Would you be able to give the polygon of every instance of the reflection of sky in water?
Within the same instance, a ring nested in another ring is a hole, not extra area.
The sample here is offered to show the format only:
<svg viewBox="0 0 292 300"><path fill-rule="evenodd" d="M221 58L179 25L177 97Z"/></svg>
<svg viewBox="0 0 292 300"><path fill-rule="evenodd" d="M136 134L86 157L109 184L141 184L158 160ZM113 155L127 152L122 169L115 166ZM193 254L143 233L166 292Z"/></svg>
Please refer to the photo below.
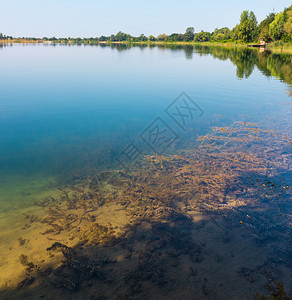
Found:
<svg viewBox="0 0 292 300"><path fill-rule="evenodd" d="M57 173L78 168L85 164L98 165L101 161L108 165L122 148L131 140L140 134L149 123L158 116L165 117L164 110L183 90L189 95L204 109L204 117L199 121L202 132L214 124L214 114L222 114L224 118L237 119L239 113L254 117L253 121L261 122L265 118L274 116L284 103L289 101L287 94L287 87L277 80L263 76L256 66L250 78L239 80L236 76L236 67L231 61L215 59L211 56L194 53L191 59L187 59L184 49L177 50L153 48L134 48L124 51L103 47L30 46L14 45L0 50L1 79L0 113L1 169L15 172L36 171Z"/></svg>

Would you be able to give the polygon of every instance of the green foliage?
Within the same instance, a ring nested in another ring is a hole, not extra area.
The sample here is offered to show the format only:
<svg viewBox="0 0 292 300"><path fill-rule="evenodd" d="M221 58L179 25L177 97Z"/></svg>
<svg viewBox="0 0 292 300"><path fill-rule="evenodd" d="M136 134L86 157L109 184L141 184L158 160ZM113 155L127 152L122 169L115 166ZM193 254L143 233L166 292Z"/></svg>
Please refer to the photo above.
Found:
<svg viewBox="0 0 292 300"><path fill-rule="evenodd" d="M238 23L231 31L230 35L232 40L238 40L240 39L239 34L239 29L240 25Z"/></svg>
<svg viewBox="0 0 292 300"><path fill-rule="evenodd" d="M133 40L135 42L143 42L148 41L148 38L143 34L142 34L138 37L131 37L131 35L129 39Z"/></svg>
<svg viewBox="0 0 292 300"><path fill-rule="evenodd" d="M275 17L274 21L270 24L269 29L269 33L272 39L275 40L279 40L283 37L285 32L284 29L284 25L287 19L287 14L284 12L278 13Z"/></svg>
<svg viewBox="0 0 292 300"><path fill-rule="evenodd" d="M149 41L156 41L156 38L152 35L151 34L148 38Z"/></svg>
<svg viewBox="0 0 292 300"><path fill-rule="evenodd" d="M239 38L243 40L245 42L250 42L254 40L256 33L257 25L257 21L255 15L251 10L250 12L246 10L244 11L243 11L241 15L240 22L239 26L238 31Z"/></svg>
<svg viewBox="0 0 292 300"><path fill-rule="evenodd" d="M269 33L269 25L273 22L275 18L275 14L273 13L271 13L258 25L257 30L257 36L259 40L262 40L266 42L270 42L272 39Z"/></svg>
<svg viewBox="0 0 292 300"><path fill-rule="evenodd" d="M105 36L101 36L99 39L99 41L103 41L102 42L110 40L109 39L109 38Z"/></svg>
<svg viewBox="0 0 292 300"><path fill-rule="evenodd" d="M184 35L184 40L188 42L193 40L194 38L194 27L188 27L186 30L185 34Z"/></svg>
<svg viewBox="0 0 292 300"><path fill-rule="evenodd" d="M228 27L224 27L220 29L216 28L212 35L210 39L212 41L223 41L231 39L231 31Z"/></svg>
<svg viewBox="0 0 292 300"><path fill-rule="evenodd" d="M258 36L258 39L266 42L270 42L272 39L269 32L269 27L268 25L264 27L263 27L260 32Z"/></svg>
<svg viewBox="0 0 292 300"><path fill-rule="evenodd" d="M289 7L289 8L285 10L286 16L287 17L286 21L284 25L284 36L283 40L289 42L291 42L292 40L292 6Z"/></svg>
<svg viewBox="0 0 292 300"><path fill-rule="evenodd" d="M131 39L131 35L124 33L120 31L114 36L114 35L111 36L111 40L114 41L126 41Z"/></svg>
<svg viewBox="0 0 292 300"><path fill-rule="evenodd" d="M194 40L194 41L199 42L203 42L210 41L211 33L207 32L204 32L202 29L202 31L196 34L195 33Z"/></svg>
<svg viewBox="0 0 292 300"><path fill-rule="evenodd" d="M165 34L160 34L159 36L158 34L157 41L166 41L167 39L167 35Z"/></svg>
<svg viewBox="0 0 292 300"><path fill-rule="evenodd" d="M5 39L3 40L9 39L13 39L13 37L12 36L8 36L4 35L1 33L0 34L0 39Z"/></svg>
<svg viewBox="0 0 292 300"><path fill-rule="evenodd" d="M168 39L169 41L178 42L184 41L184 36L183 34L173 33L168 37Z"/></svg>

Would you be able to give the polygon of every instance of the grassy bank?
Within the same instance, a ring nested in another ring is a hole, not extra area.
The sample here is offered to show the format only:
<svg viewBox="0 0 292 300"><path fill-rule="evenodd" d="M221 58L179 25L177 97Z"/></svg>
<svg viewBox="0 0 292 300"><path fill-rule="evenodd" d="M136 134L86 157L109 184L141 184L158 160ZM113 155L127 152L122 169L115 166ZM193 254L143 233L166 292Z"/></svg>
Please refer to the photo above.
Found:
<svg viewBox="0 0 292 300"><path fill-rule="evenodd" d="M0 43L41 43L43 42L39 40L35 40L21 39L3 39L1 40L0 38Z"/></svg>
<svg viewBox="0 0 292 300"><path fill-rule="evenodd" d="M292 43L286 43L280 42L276 41L278 42L274 42L267 45L267 49L268 49L274 52L279 52L292 53Z"/></svg>

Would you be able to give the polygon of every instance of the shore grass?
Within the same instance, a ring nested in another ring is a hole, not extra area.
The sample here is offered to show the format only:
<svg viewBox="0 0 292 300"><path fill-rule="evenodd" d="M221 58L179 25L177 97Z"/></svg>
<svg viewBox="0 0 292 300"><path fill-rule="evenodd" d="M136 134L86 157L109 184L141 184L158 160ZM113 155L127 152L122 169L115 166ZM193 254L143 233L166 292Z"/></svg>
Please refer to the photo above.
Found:
<svg viewBox="0 0 292 300"><path fill-rule="evenodd" d="M275 42L274 42L267 45L267 49L272 51L275 52L279 52L292 53L292 43Z"/></svg>

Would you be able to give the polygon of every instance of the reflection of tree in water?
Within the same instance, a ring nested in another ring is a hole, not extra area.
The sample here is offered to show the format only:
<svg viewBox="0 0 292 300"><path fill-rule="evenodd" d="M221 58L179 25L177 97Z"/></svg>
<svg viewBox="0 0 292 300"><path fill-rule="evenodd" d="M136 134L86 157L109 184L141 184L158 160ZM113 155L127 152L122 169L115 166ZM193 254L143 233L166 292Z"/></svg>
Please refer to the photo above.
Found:
<svg viewBox="0 0 292 300"><path fill-rule="evenodd" d="M120 52L123 51L127 50L131 48L131 46L126 44L112 44L110 45L111 49L115 49Z"/></svg>
<svg viewBox="0 0 292 300"><path fill-rule="evenodd" d="M194 50L192 46L186 46L183 48L185 53L186 59L191 59L193 58L193 54Z"/></svg>
<svg viewBox="0 0 292 300"><path fill-rule="evenodd" d="M258 65L258 67L261 71L265 70L268 72L270 72L270 76L273 76L289 84L290 86L292 83L292 56L289 54L267 53L269 54L264 55L262 59L265 63L264 67L262 70Z"/></svg>
<svg viewBox="0 0 292 300"><path fill-rule="evenodd" d="M292 54L286 54L272 53L269 51L265 51L261 53L254 49L240 48L212 47L197 45L194 48L196 53L201 54L199 55L206 54L212 55L215 58L222 60L230 59L237 68L237 73L238 78L247 78L251 75L253 71L255 66L266 76L273 76L289 84L292 84Z"/></svg>
<svg viewBox="0 0 292 300"><path fill-rule="evenodd" d="M233 63L237 66L237 72L236 70L237 77L241 79L244 78L248 78L252 73L254 69L255 64L257 60L257 55L255 52L251 52L247 51L249 49L243 49L246 51L237 51L237 52L234 57L230 58Z"/></svg>
<svg viewBox="0 0 292 300"><path fill-rule="evenodd" d="M103 48L108 47L109 47L116 50L121 51L127 50L131 48L138 48L142 49L149 48L151 49L156 48L163 51L167 50L176 51L184 51L186 59L193 59L194 47L190 45L174 45L176 44L170 45L160 44L156 45L150 44L151 45L143 44L122 44L118 43L114 44L102 44L104 43L98 45Z"/></svg>
<svg viewBox="0 0 292 300"><path fill-rule="evenodd" d="M9 46L12 46L12 43L8 44L4 43L0 43L0 49L2 49Z"/></svg>
<svg viewBox="0 0 292 300"><path fill-rule="evenodd" d="M267 68L267 60L268 58L271 54L271 52L267 51L265 51L258 56L257 66L259 70L260 70L262 74L268 77L272 76L271 75L271 71Z"/></svg>
<svg viewBox="0 0 292 300"><path fill-rule="evenodd" d="M221 60L225 60L230 59L233 63L233 64L237 66L237 72L236 70L237 77L241 79L244 78L248 78L252 73L257 60L257 52L251 49L243 48L235 48L217 47L195 46L196 50L200 53L207 53L211 55L215 58L217 58Z"/></svg>
<svg viewBox="0 0 292 300"><path fill-rule="evenodd" d="M166 45L160 44L162 45L157 45L158 49L164 50L168 49L172 51L182 51L182 49L185 53L186 60L187 59L193 59L194 47L190 45L176 45L174 44L170 45ZM153 46L151 47L157 47L155 46L151 45Z"/></svg>

